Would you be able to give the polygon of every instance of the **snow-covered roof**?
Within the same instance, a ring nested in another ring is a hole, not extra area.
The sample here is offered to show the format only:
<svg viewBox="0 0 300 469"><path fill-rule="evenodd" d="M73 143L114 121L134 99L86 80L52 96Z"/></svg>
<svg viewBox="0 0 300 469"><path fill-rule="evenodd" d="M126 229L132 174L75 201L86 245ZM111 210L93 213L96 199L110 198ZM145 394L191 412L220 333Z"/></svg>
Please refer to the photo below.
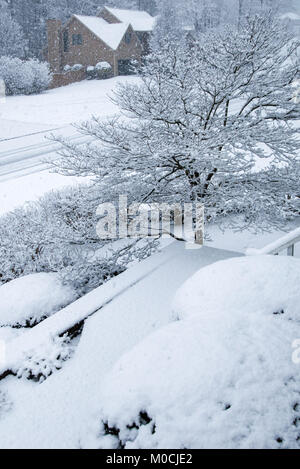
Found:
<svg viewBox="0 0 300 469"><path fill-rule="evenodd" d="M293 12L289 12L284 14L281 16L281 19L288 19L294 21L300 21L300 15L297 14Z"/></svg>
<svg viewBox="0 0 300 469"><path fill-rule="evenodd" d="M115 8L106 7L104 8L113 15L120 21L124 23L130 23L135 31L151 31L154 29L156 18L151 16L150 14L145 11L119 9Z"/></svg>
<svg viewBox="0 0 300 469"><path fill-rule="evenodd" d="M112 49L116 50L117 49L129 26L129 23L125 23L111 24L107 23L104 19L94 16L90 16L74 15L74 17L87 27L91 32L104 42Z"/></svg>

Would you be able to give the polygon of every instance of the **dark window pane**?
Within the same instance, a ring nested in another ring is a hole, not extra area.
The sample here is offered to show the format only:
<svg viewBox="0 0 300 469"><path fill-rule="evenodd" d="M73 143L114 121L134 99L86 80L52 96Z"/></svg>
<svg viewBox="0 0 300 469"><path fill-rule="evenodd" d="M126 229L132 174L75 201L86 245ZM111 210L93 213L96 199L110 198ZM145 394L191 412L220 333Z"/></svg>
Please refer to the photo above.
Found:
<svg viewBox="0 0 300 469"><path fill-rule="evenodd" d="M68 31L64 31L63 36L63 42L64 48L64 52L68 52L69 48L69 36Z"/></svg>
<svg viewBox="0 0 300 469"><path fill-rule="evenodd" d="M72 44L75 45L82 45L83 41L82 39L82 35L80 34L73 34L72 37Z"/></svg>
<svg viewBox="0 0 300 469"><path fill-rule="evenodd" d="M131 32L127 32L125 35L125 42L128 44L130 44L132 37L132 36Z"/></svg>

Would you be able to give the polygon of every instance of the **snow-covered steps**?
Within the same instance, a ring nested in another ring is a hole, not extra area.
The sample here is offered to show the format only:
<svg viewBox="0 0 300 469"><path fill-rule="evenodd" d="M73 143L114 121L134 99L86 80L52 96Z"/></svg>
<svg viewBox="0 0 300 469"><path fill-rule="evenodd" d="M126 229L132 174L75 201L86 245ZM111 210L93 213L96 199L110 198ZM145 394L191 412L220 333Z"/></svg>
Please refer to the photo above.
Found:
<svg viewBox="0 0 300 469"><path fill-rule="evenodd" d="M90 425L91 415L98 410L98 390L104 376L121 356L145 337L169 322L172 314L171 306L175 293L185 280L202 267L223 259L241 256L242 254L205 247L194 250L185 250L185 243L173 242L159 253L138 264L67 308L58 313L7 345L7 363L13 364L21 359L25 349L33 349L50 335L61 334L75 323L91 315L86 321L80 341L74 356L65 365L61 371L53 374L42 385L32 385L28 382L18 381L13 377L0 381L0 390L6 391L14 403L13 410L0 419L0 447L33 448L76 448L80 446L80 436Z"/></svg>

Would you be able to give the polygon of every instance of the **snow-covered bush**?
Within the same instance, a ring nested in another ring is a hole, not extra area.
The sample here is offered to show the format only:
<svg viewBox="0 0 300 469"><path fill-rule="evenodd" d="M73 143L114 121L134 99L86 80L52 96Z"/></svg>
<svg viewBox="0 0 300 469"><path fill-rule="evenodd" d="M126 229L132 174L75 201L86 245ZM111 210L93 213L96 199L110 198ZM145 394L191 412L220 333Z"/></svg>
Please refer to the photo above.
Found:
<svg viewBox="0 0 300 469"><path fill-rule="evenodd" d="M93 66L88 66L86 70L87 71L87 75L88 79L95 79L97 76L97 72L95 67Z"/></svg>
<svg viewBox="0 0 300 469"><path fill-rule="evenodd" d="M70 358L74 352L74 347L66 334L65 336L52 338L47 342L38 348L33 350L25 355L21 363L12 371L19 379L23 378L42 382L56 371L61 369L64 362Z"/></svg>
<svg viewBox="0 0 300 469"><path fill-rule="evenodd" d="M95 68L96 72L96 75L98 79L104 79L111 78L113 75L113 71L111 65L107 62L103 61L96 64Z"/></svg>
<svg viewBox="0 0 300 469"><path fill-rule="evenodd" d="M100 414L94 434L83 439L83 446L102 448L226 448L299 448L300 420L299 366L292 361L293 345L300 336L300 259L275 257L240 258L223 261L202 269L181 288L177 295L174 306L175 315L178 320L149 336L133 349L122 357L105 379L99 394Z"/></svg>
<svg viewBox="0 0 300 469"><path fill-rule="evenodd" d="M63 72L68 72L72 70L72 67L71 66L67 64L68 65L65 65L63 70L65 71Z"/></svg>
<svg viewBox="0 0 300 469"><path fill-rule="evenodd" d="M74 71L79 71L83 69L83 65L81 64L76 64L72 66L71 70Z"/></svg>
<svg viewBox="0 0 300 469"><path fill-rule="evenodd" d="M48 63L42 63L35 59L31 59L26 61L17 58L5 57L4 56L0 58L0 78L4 80L6 87L6 91L8 95L23 94L28 94L39 93L48 88L51 80L51 76Z"/></svg>
<svg viewBox="0 0 300 469"><path fill-rule="evenodd" d="M45 318L58 311L62 308L76 299L76 292L69 286L63 285L57 273L40 273L25 276L11 281L4 285L0 286L0 326L11 326L16 327L33 326Z"/></svg>
<svg viewBox="0 0 300 469"><path fill-rule="evenodd" d="M49 193L36 201L5 215L0 218L0 283L6 283L13 279L34 273L47 272L58 272L64 283L75 287L78 295L82 295L125 270L130 261L147 257L155 247L155 242L144 243L134 239L130 240L129 245L114 244L113 240L103 240L98 237L96 229L99 218L96 213L98 205L105 200L106 195L101 195L91 185L83 185ZM110 200L117 200L117 196L110 193ZM106 246L112 249L100 250Z"/></svg>

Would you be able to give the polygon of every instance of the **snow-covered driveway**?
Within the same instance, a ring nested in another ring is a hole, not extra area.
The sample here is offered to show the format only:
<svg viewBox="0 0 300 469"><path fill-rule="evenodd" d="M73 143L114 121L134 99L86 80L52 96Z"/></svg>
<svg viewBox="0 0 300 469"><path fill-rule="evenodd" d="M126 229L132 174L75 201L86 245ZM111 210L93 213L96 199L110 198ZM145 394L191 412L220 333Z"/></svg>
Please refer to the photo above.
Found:
<svg viewBox="0 0 300 469"><path fill-rule="evenodd" d="M184 281L200 268L219 260L242 255L237 253L204 247L196 250L186 250L183 243L173 242L161 252L131 268L124 274L135 276L139 270L141 280L130 288L118 296L87 321L74 357L66 364L62 371L55 374L42 384L38 385L27 381L18 381L11 376L0 383L0 392L6 392L8 401L12 403L12 409L6 413L0 414L0 448L79 448L81 436L86 435L93 420L93 416L99 408L98 395L99 386L104 376L125 351L129 350L142 339L170 321L172 300L176 291ZM148 275L144 277L144 271L149 271L149 263L152 268ZM113 288L118 279L111 282Z"/></svg>

